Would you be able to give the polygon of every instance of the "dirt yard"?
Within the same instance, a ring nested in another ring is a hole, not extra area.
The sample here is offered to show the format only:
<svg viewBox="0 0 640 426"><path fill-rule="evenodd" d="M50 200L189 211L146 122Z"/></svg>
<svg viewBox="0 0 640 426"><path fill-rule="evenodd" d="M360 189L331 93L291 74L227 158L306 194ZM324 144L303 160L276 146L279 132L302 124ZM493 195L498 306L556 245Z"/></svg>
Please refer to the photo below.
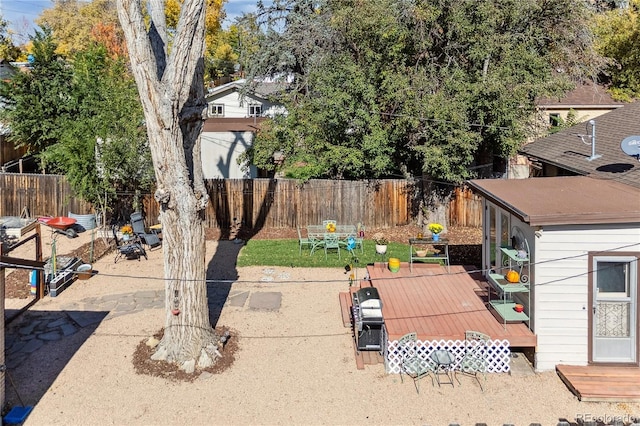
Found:
<svg viewBox="0 0 640 426"><path fill-rule="evenodd" d="M463 377L456 386L433 386L428 378L422 381L418 395L412 382L386 373L383 365L368 366L363 370L356 370L351 331L343 326L337 294L349 287L343 269L324 269L263 267L235 268L235 260L242 246L211 235L207 243L207 260L216 326L232 330L230 345L223 353L233 357L225 370L204 373L192 381L180 381L136 372L135 357L140 344L159 332L164 323L162 250L149 251L149 259L117 261L109 253L93 263L98 274L85 281L77 281L56 297L46 297L31 307L24 323L19 318L7 327L7 340L14 343L18 356L8 349L9 372L16 389L7 381L7 400L11 406L19 404L18 394L26 404L35 406L25 425L68 425L117 424L138 425L231 424L235 425L316 424L336 425L343 424L381 425L396 424L444 425L452 424L527 425L532 423L555 425L563 419L576 423L578 419L629 419L640 414L640 403L584 403L577 400L553 371L536 374L490 374L483 393L472 379ZM90 242L90 236L82 234L76 239L58 239L58 253L70 253ZM48 338L37 350L25 352L35 328L45 330L37 339ZM255 302L262 295L280 302L273 309L265 309ZM414 231L406 230L396 237L403 241ZM63 331L55 340L49 327ZM6 300L9 309L16 300ZM29 255L25 250L14 255Z"/></svg>

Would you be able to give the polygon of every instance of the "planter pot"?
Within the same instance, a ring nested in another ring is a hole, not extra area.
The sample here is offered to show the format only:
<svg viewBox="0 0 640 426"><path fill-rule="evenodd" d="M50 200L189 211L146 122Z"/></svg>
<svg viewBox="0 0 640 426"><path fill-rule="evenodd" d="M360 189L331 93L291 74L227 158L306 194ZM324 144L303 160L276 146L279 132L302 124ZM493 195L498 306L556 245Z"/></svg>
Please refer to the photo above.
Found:
<svg viewBox="0 0 640 426"><path fill-rule="evenodd" d="M376 252L379 254L385 254L387 250L387 245L382 245L376 244Z"/></svg>
<svg viewBox="0 0 640 426"><path fill-rule="evenodd" d="M390 258L388 264L389 270L394 273L398 272L400 268L400 260L397 258Z"/></svg>
<svg viewBox="0 0 640 426"><path fill-rule="evenodd" d="M432 236L433 241L439 241L440 237L440 235L436 233L433 233Z"/></svg>
<svg viewBox="0 0 640 426"><path fill-rule="evenodd" d="M92 275L93 271L92 270L92 265L90 264L82 264L77 267L76 274L77 272L77 278L80 280L85 280L89 279Z"/></svg>
<svg viewBox="0 0 640 426"><path fill-rule="evenodd" d="M76 220L75 226L79 228L78 231L82 232L93 229L97 227L97 223L95 214L76 214L69 212L67 216Z"/></svg>

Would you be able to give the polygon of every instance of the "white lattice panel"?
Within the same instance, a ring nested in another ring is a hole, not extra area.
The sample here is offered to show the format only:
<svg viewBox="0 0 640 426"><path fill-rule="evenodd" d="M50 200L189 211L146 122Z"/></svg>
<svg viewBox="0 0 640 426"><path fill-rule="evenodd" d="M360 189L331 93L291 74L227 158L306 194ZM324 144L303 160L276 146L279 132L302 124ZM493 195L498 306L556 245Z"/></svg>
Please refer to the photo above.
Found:
<svg viewBox="0 0 640 426"><path fill-rule="evenodd" d="M508 340L489 340L487 350L487 361L488 365L487 372L492 373L510 372L510 352ZM433 351L442 349L447 350L454 354L455 358L452 368L457 368L465 352L465 341L458 340L422 341L416 341L418 355L427 360ZM385 353L385 366L388 373L400 374L400 357L397 350L398 340L388 341Z"/></svg>

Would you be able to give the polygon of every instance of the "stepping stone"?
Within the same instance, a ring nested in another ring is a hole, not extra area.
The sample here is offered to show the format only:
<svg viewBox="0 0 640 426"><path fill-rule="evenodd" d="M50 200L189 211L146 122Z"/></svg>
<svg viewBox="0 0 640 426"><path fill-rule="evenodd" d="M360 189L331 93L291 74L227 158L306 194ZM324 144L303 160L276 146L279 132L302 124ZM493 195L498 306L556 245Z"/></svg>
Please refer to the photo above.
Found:
<svg viewBox="0 0 640 426"><path fill-rule="evenodd" d="M135 293L134 293L133 297L137 299L153 299L157 297L158 295L156 291L148 290L150 291L139 291Z"/></svg>
<svg viewBox="0 0 640 426"><path fill-rule="evenodd" d="M76 327L73 325L68 323L61 326L61 330L64 336L68 336L73 334L77 332L77 327Z"/></svg>
<svg viewBox="0 0 640 426"><path fill-rule="evenodd" d="M61 335L58 331L53 331L45 333L44 333L37 335L38 339L46 341L55 341L60 340L62 336Z"/></svg>
<svg viewBox="0 0 640 426"><path fill-rule="evenodd" d="M94 324L99 323L107 316L108 312L100 311L71 311L67 313L72 320L80 327L85 327Z"/></svg>
<svg viewBox="0 0 640 426"><path fill-rule="evenodd" d="M20 351L27 345L27 341L17 341L10 345L6 351L9 355Z"/></svg>
<svg viewBox="0 0 640 426"><path fill-rule="evenodd" d="M61 326L64 324L68 324L69 322L68 318L64 317L63 317L47 324L47 328L53 328Z"/></svg>
<svg viewBox="0 0 640 426"><path fill-rule="evenodd" d="M44 341L37 339L31 339L21 350L21 352L26 353L32 353L37 350L44 345Z"/></svg>
<svg viewBox="0 0 640 426"><path fill-rule="evenodd" d="M229 297L227 302L229 306L239 307L243 307L245 304L249 296L249 292L243 292Z"/></svg>
<svg viewBox="0 0 640 426"><path fill-rule="evenodd" d="M255 310L262 310L275 311L279 309L281 305L282 294L279 292L255 292L257 293L252 293L249 302L249 308Z"/></svg>
<svg viewBox="0 0 640 426"><path fill-rule="evenodd" d="M40 325L41 321L33 321L28 325L19 329L19 334L24 335L29 335L32 333L36 326Z"/></svg>
<svg viewBox="0 0 640 426"><path fill-rule="evenodd" d="M149 299L138 299L137 302L137 306L142 309L152 308L157 307L158 303L158 301L157 300Z"/></svg>
<svg viewBox="0 0 640 426"><path fill-rule="evenodd" d="M129 312L134 310L136 306L134 303L129 303L123 302L125 303L118 303L114 310L116 312Z"/></svg>

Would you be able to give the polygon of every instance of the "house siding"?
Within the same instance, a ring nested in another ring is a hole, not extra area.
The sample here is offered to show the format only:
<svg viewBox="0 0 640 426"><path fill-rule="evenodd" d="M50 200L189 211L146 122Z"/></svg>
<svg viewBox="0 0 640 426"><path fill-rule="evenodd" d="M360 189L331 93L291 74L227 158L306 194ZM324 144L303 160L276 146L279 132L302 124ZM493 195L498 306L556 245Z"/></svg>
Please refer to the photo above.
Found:
<svg viewBox="0 0 640 426"><path fill-rule="evenodd" d="M205 179L213 179L222 178L231 179L254 178L257 176L257 171L255 166L250 166L248 170L244 170L238 163L239 156L251 146L253 140L254 134L248 130L244 132L203 132L201 136L201 147L203 174Z"/></svg>
<svg viewBox="0 0 640 426"><path fill-rule="evenodd" d="M588 350L589 329L588 316L591 305L588 294L589 270L589 252L606 251L630 251L629 245L636 245L632 250L637 250L637 245L640 239L640 224L629 224L576 226L546 226L542 228L540 237L536 237L533 259L535 266L535 276L532 295L535 305L533 330L538 338L535 365L538 371L553 370L557 364L586 365L589 357Z"/></svg>
<svg viewBox="0 0 640 426"><path fill-rule="evenodd" d="M262 116L272 117L279 113L284 113L284 109L280 106L255 96L248 95L247 94L243 100L237 90L232 90L218 96L207 98L207 104L220 104L224 105L224 111L223 118L245 118L249 117L249 104L258 104L262 106Z"/></svg>

